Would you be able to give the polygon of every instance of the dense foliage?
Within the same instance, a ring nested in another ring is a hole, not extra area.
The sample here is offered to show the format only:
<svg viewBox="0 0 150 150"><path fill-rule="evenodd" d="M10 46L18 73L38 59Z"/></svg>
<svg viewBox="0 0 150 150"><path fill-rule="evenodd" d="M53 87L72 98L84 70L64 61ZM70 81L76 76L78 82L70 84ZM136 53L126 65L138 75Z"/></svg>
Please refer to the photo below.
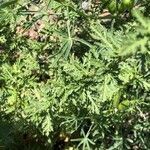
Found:
<svg viewBox="0 0 150 150"><path fill-rule="evenodd" d="M61 150L65 149L84 150L121 150L128 149L139 150L150 149L149 136L150 138L150 120L149 116L150 100L150 21L150 5L148 0L91 0L87 1L69 0L39 0L35 1L29 0L1 0L0 3L0 148L13 150L24 149L44 149Z"/></svg>

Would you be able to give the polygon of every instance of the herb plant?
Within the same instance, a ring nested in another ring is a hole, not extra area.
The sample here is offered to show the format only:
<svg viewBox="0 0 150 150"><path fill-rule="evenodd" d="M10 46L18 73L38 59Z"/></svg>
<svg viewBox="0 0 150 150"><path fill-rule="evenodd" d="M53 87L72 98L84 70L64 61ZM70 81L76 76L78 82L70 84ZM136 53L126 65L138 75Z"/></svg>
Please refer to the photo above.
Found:
<svg viewBox="0 0 150 150"><path fill-rule="evenodd" d="M149 149L150 125L149 111L150 105L150 75L149 71L150 65L150 33L149 4L148 0L113 0L109 1L105 0L101 1L95 0L84 1L68 0L41 0L37 1L27 0L8 0L6 1L0 1L0 148L5 149L37 149L68 150L72 149L77 150L100 150Z"/></svg>

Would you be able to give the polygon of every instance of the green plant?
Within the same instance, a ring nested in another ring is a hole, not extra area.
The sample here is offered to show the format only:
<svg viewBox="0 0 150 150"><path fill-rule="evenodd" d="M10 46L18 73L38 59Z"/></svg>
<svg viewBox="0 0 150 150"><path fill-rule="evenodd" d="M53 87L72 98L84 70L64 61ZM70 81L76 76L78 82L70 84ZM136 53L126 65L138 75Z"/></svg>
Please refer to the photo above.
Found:
<svg viewBox="0 0 150 150"><path fill-rule="evenodd" d="M42 1L36 2L28 1L12 1L1 4L0 19L2 20L0 24L0 98L0 143L7 149L69 149L69 147L76 149L90 150L107 149L149 149L149 132L150 128L149 119L149 109L150 105L149 101L150 79L149 75L150 59L150 20L142 15L139 11L133 11L133 17L123 25L119 22L121 18L111 15L109 20L107 17L100 18L95 14L103 11L103 4L99 3L94 5L92 10L83 10L80 3L74 0L58 1ZM119 27L115 27L119 24Z"/></svg>

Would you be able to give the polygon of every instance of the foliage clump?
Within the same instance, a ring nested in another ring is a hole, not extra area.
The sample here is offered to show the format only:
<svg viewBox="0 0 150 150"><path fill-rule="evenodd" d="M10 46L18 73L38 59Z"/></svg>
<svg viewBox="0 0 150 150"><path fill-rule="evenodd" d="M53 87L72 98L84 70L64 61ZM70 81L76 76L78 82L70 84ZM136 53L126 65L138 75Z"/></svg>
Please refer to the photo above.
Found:
<svg viewBox="0 0 150 150"><path fill-rule="evenodd" d="M148 10L149 4L146 0L140 1L135 1L129 9L120 12L117 7L114 12L104 10L109 8L107 3L102 1L89 1L89 8L85 9L83 7L82 1L79 2L74 0L54 1L55 0L48 1L12 0L10 1L0 2L0 122L0 145L6 149L72 149L94 150L105 149L135 149L150 149L149 138L150 125L149 121L150 95L150 76L149 72L150 64L150 22ZM116 6L121 5L124 1L119 1Z"/></svg>

